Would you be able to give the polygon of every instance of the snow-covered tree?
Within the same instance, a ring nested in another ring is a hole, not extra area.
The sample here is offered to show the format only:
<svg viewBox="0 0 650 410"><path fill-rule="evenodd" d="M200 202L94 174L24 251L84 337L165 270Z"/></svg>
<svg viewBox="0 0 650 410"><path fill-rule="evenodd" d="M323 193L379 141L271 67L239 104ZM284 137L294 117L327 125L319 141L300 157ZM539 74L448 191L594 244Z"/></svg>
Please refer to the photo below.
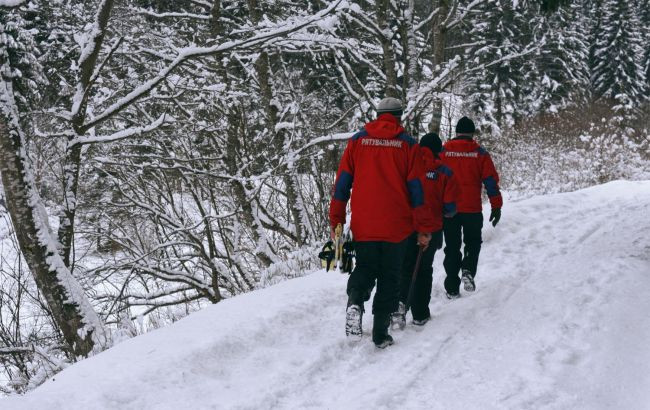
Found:
<svg viewBox="0 0 650 410"><path fill-rule="evenodd" d="M646 82L646 98L650 99L650 47L647 45L650 44L650 0L640 0L638 9L639 11L641 25L644 33L644 45L645 43L642 65L643 65Z"/></svg>
<svg viewBox="0 0 650 410"><path fill-rule="evenodd" d="M44 207L36 188L30 161L27 153L24 130L21 124L21 114L27 110L30 97L37 93L37 84L44 82L36 55L38 51L32 28L22 15L32 12L36 4L28 1L21 9L0 8L0 96L0 171L8 207L22 253L29 266L35 281L50 309L55 322L60 329L71 353L77 356L85 356L96 346L100 346L106 341L103 326L80 285L65 265L59 254L59 245L51 230Z"/></svg>
<svg viewBox="0 0 650 410"><path fill-rule="evenodd" d="M569 106L585 102L590 93L589 62L589 46L585 21L582 17L582 9L580 4L574 2L568 6L560 7L556 13L552 14L544 19L543 30L546 41L542 46L536 63L540 78L537 82L535 96L536 102L531 108L530 114L543 113L555 113Z"/></svg>
<svg viewBox="0 0 650 410"><path fill-rule="evenodd" d="M597 48L596 46L597 42L597 37L600 36L603 20L602 5L603 7L603 0L586 1L586 0L582 2L582 11L586 18L588 26L589 61L590 79L593 75L594 69L597 64L597 60L595 56Z"/></svg>
<svg viewBox="0 0 650 410"><path fill-rule="evenodd" d="M634 3L623 0L604 0L602 8L602 19L601 26L596 34L593 54L594 65L591 79L596 97L613 101L615 110L620 113L629 113L638 109L644 95L646 80L641 61L644 52L643 35Z"/></svg>
<svg viewBox="0 0 650 410"><path fill-rule="evenodd" d="M516 119L525 112L523 86L532 82L539 75L534 69L534 52L540 52L534 48L540 46L533 40L535 33L537 19L531 18L531 7L525 1L515 5L510 0L491 0L484 5L479 14L472 22L469 42L473 46L467 50L466 78L469 103L478 120L480 128L498 135L502 128L514 125Z"/></svg>

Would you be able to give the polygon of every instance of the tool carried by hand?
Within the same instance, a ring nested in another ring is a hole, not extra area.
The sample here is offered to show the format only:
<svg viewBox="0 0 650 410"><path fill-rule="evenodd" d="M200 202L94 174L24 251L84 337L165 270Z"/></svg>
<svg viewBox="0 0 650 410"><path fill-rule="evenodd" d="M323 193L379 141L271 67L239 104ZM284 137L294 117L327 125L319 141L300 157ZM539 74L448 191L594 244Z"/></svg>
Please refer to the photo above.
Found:
<svg viewBox="0 0 650 410"><path fill-rule="evenodd" d="M343 273L351 273L354 268L354 260L355 254L353 241L349 232L343 237L343 228L341 224L338 224L333 232L333 239L326 242L318 256L321 261L322 267L328 271L338 268Z"/></svg>
<svg viewBox="0 0 650 410"><path fill-rule="evenodd" d="M333 240L328 240L321 250L318 256L321 261L321 266L328 271L335 267L335 254Z"/></svg>
<svg viewBox="0 0 650 410"><path fill-rule="evenodd" d="M420 244L416 261L409 288L408 296L405 305L405 312L408 312L411 304L414 292L416 280L424 250L424 246Z"/></svg>

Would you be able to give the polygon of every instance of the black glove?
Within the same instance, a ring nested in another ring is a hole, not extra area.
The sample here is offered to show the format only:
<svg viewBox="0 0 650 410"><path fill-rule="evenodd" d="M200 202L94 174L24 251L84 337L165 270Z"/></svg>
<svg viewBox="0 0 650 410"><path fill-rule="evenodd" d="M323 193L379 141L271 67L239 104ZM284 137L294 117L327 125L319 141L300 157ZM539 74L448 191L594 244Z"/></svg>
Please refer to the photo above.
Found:
<svg viewBox="0 0 650 410"><path fill-rule="evenodd" d="M498 223L501 217L501 209L499 208L495 208L491 210L489 221L492 222L493 227L495 227Z"/></svg>
<svg viewBox="0 0 650 410"><path fill-rule="evenodd" d="M432 233L432 237L430 242L430 246L431 246L435 249L441 249L443 245L443 232L444 231L440 230Z"/></svg>
<svg viewBox="0 0 650 410"><path fill-rule="evenodd" d="M346 239L342 246L341 265L341 269L342 273L346 273L351 274L354 268L354 259L356 255L355 252L354 243L350 238L346 238Z"/></svg>

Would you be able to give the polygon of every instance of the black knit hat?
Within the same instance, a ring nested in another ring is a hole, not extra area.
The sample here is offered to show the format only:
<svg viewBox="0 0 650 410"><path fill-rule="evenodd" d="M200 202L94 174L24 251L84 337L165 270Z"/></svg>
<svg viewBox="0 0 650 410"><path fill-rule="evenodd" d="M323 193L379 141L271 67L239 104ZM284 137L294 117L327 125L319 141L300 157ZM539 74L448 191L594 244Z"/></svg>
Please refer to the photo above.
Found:
<svg viewBox="0 0 650 410"><path fill-rule="evenodd" d="M442 149L442 142L437 133L433 132L425 135L421 138L420 142L420 146L428 148L435 154L439 154Z"/></svg>
<svg viewBox="0 0 650 410"><path fill-rule="evenodd" d="M456 126L456 134L461 135L470 135L470 136L475 133L476 129L473 121L467 117L462 117L458 122Z"/></svg>

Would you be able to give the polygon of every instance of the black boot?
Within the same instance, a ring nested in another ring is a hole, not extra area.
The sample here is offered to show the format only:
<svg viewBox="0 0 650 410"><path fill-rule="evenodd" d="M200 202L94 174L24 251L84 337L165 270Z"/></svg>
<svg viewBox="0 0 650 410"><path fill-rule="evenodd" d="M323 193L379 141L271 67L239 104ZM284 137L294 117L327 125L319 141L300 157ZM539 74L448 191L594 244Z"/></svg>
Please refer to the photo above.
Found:
<svg viewBox="0 0 650 410"><path fill-rule="evenodd" d="M375 346L382 349L388 346L393 344L393 339L388 333L388 328L390 324L390 315L386 314L375 314L373 318L373 325L372 338Z"/></svg>

